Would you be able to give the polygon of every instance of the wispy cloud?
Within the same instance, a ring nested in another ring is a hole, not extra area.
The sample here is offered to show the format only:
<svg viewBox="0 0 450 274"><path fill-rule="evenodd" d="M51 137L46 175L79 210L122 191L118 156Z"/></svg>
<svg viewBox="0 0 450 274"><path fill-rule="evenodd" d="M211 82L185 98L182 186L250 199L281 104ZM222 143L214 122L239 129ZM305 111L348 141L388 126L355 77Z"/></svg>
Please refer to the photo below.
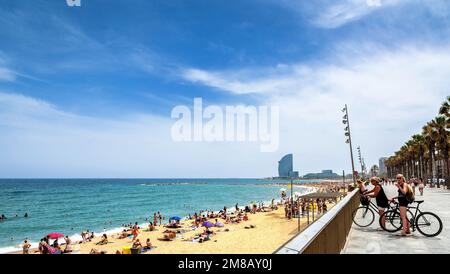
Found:
<svg viewBox="0 0 450 274"><path fill-rule="evenodd" d="M379 10L404 3L406 0L341 0L339 1L332 1L331 4L325 6L323 10L319 12L318 16L314 20L313 18L313 23L318 26L325 28L336 28L361 18Z"/></svg>
<svg viewBox="0 0 450 274"><path fill-rule="evenodd" d="M443 18L447 17L450 10L450 2L446 0L319 0L311 2L307 1L281 0L275 2L284 6L295 12L300 14L315 26L328 29L333 29L341 27L353 22L360 21L374 13L382 14L383 11L393 8L400 8L406 6L412 6L417 12L425 11L426 13L419 15L430 17ZM397 20L400 24L405 15L401 9L399 9L396 18L392 18L392 14L387 20ZM377 19L383 21L383 15ZM422 18L417 18L417 20L422 20Z"/></svg>
<svg viewBox="0 0 450 274"><path fill-rule="evenodd" d="M160 117L137 112L117 120L79 115L62 110L57 106L46 101L16 93L0 92L0 162L0 177L45 177L105 177L122 178L139 177L143 178L182 177L222 177L237 176L250 177L269 176L276 173L276 165L271 154L260 154L258 144L238 143L176 143L171 140L171 127L174 121L167 117ZM236 172L243 165L247 166L245 170ZM262 175L261 168L267 173Z"/></svg>
<svg viewBox="0 0 450 274"><path fill-rule="evenodd" d="M212 87L217 89L231 92L237 94L262 93L271 93L286 92L293 89L299 83L297 77L305 73L308 68L301 65L290 66L281 64L275 67L257 68L249 68L237 70L219 71L209 71L193 68L189 68L181 70L181 77L185 80L195 83Z"/></svg>
<svg viewBox="0 0 450 274"><path fill-rule="evenodd" d="M15 80L16 78L16 76L14 72L13 71L6 67L6 62L4 58L4 55L0 49L0 81L6 81L10 82Z"/></svg>
<svg viewBox="0 0 450 274"><path fill-rule="evenodd" d="M345 103L350 106L355 132L355 142L366 148L368 162L376 163L379 156L390 154L405 140L420 129L425 122L433 118L441 101L448 93L450 66L449 46L418 47L405 45L396 49L389 49L373 46L349 51L350 46L346 47L346 52L336 52L336 56L309 64L299 63L288 65L281 65L271 68L257 68L220 71L189 70L183 74L184 79L233 93L257 93L263 96L265 104L279 106L281 115L281 148L290 148L301 155L307 155L312 163L323 161L317 154L317 148L309 144L321 144L321 151L326 150L330 151L329 157L337 162L345 161L337 155L344 139L340 125L340 109ZM315 164L304 163L310 171ZM345 151L340 152L345 156Z"/></svg>
<svg viewBox="0 0 450 274"><path fill-rule="evenodd" d="M15 80L16 78L16 77L15 73L7 68L3 67L0 66L0 81L6 81L11 82Z"/></svg>

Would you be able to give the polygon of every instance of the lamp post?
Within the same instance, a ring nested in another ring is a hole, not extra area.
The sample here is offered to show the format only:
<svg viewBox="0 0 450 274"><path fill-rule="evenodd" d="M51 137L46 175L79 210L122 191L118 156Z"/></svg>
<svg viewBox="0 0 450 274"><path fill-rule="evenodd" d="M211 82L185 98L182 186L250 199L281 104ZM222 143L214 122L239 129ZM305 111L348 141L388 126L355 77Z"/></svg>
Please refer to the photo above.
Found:
<svg viewBox="0 0 450 274"><path fill-rule="evenodd" d="M352 173L353 181L354 185L356 185L356 177L354 164L353 153L351 136L348 109L347 105L345 105L345 108L341 111L345 114L343 118L343 124L346 125L345 132L345 136L349 138L345 142L349 144L350 151L351 161L352 166L352 170L353 174Z"/></svg>
<svg viewBox="0 0 450 274"><path fill-rule="evenodd" d="M361 167L361 175L363 179L364 177L364 164L363 160L365 159L362 158L361 149L359 145L357 148L358 152L358 156Z"/></svg>

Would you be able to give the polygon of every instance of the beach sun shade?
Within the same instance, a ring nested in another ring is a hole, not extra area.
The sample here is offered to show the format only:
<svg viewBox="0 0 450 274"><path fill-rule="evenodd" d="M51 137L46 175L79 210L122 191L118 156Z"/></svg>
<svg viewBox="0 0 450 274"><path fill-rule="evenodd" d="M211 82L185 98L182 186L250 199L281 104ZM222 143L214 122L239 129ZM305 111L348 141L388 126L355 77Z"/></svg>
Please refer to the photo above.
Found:
<svg viewBox="0 0 450 274"><path fill-rule="evenodd" d="M214 227L214 224L208 221L207 221L203 223L203 226L208 228L213 227Z"/></svg>
<svg viewBox="0 0 450 274"><path fill-rule="evenodd" d="M175 220L176 221L180 221L181 219L182 218L178 216L174 216L170 218L169 221Z"/></svg>
<svg viewBox="0 0 450 274"><path fill-rule="evenodd" d="M224 227L224 224L220 222L218 222L214 225L217 227Z"/></svg>
<svg viewBox="0 0 450 274"><path fill-rule="evenodd" d="M54 232L49 234L46 236L50 239L57 239L65 237L63 236L65 235L60 233Z"/></svg>

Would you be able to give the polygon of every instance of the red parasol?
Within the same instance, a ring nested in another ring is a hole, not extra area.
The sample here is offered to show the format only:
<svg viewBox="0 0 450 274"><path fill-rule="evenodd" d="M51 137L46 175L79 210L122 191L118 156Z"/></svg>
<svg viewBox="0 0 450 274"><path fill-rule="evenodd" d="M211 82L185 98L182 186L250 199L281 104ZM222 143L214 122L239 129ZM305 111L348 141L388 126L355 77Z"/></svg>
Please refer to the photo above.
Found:
<svg viewBox="0 0 450 274"><path fill-rule="evenodd" d="M59 233L54 232L49 234L46 236L50 239L57 239L62 238L66 235Z"/></svg>

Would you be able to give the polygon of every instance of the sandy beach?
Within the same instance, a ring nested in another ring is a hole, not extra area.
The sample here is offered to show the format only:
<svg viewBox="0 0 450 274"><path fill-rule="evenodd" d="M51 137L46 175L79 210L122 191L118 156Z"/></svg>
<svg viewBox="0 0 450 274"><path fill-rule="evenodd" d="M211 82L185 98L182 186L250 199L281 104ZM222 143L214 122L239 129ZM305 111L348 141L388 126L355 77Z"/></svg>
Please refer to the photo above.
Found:
<svg viewBox="0 0 450 274"><path fill-rule="evenodd" d="M156 239L163 237L163 232L167 229L162 226L157 227L158 231L147 232L143 229L137 238L144 244L148 238L154 246L158 246L145 254L229 254L269 254L273 252L283 244L298 233L298 219L293 219L289 220L284 217L284 207L279 207L277 211L249 214L249 220L238 224L229 224L221 228L211 228L215 233L210 240L202 243L185 241L206 229L202 227L193 230L187 227L192 223L189 221L182 222L183 228L179 229L188 231L177 235L177 238L171 242L160 241ZM103 246L98 246L94 244L101 239L97 238L92 242L79 245L79 253L83 254L89 253L93 247L99 251L105 251L109 254L114 254L117 250L122 251L123 247L132 245L131 238L123 239L111 238L110 243ZM306 227L306 218L303 217L301 225L302 229ZM244 228L251 225L256 227L249 229ZM225 229L230 229L226 233Z"/></svg>
<svg viewBox="0 0 450 274"><path fill-rule="evenodd" d="M259 212L255 214L248 214L250 220L235 224L226 224L222 228L214 227L209 229L215 233L211 236L211 240L201 243L189 241L189 239L204 231L205 227L200 227L196 229L189 228L193 222L189 220L181 222L181 228L173 229L183 231L172 241L161 241L157 238L164 238L164 232L167 228L163 226L156 226L156 230L151 232L144 228L140 229L139 239L143 246L148 238L155 247L144 254L271 254L298 233L298 219L290 219L285 218L284 206L279 206L278 209L268 212ZM109 254L116 254L117 251L122 251L124 247L131 247L132 243L132 238L118 239L119 234L108 235L109 243L106 245L95 245L100 241L100 237L96 237L90 242L79 244L73 244L73 254L90 254L92 249ZM301 218L301 231L307 227L307 217ZM29 253L38 254L37 250L33 250ZM329 209L334 205L327 203ZM252 225L254 228L244 228Z"/></svg>
<svg viewBox="0 0 450 274"><path fill-rule="evenodd" d="M260 207L255 213L247 212L248 220L237 218L242 220L238 223L234 222L228 223L221 218L207 218L212 223L216 223L216 219L223 224L223 227L213 227L208 229L213 232L208 240L200 243L193 238L205 231L205 226L194 227L194 220L181 219L179 228L168 228L164 226L168 223L167 219L160 225L155 226L155 230L149 232L148 224L140 224L138 239L144 247L148 238L154 248L143 253L148 254L271 254L309 225L307 215L301 218L299 232L299 223L297 218L289 219L285 217L285 204L278 204L277 208L273 210L267 207L262 211ZM108 234L108 243L104 245L95 244L101 241L101 234L96 234L92 240L87 242L76 242L72 239L72 254L84 254L101 253L112 254L121 253L130 249L133 244L132 236L122 238L119 232L114 234ZM307 186L314 192L336 191L337 184L333 181L326 184L311 184ZM160 240L167 236L167 231L173 231L176 236L172 241L166 241ZM326 203L329 211L335 204L330 202ZM39 253L35 248L29 251L34 255ZM236 213L229 212L228 215L232 220ZM310 213L309 223L313 223L312 213ZM319 216L316 211L314 215L316 220ZM63 250L65 241L60 241Z"/></svg>

